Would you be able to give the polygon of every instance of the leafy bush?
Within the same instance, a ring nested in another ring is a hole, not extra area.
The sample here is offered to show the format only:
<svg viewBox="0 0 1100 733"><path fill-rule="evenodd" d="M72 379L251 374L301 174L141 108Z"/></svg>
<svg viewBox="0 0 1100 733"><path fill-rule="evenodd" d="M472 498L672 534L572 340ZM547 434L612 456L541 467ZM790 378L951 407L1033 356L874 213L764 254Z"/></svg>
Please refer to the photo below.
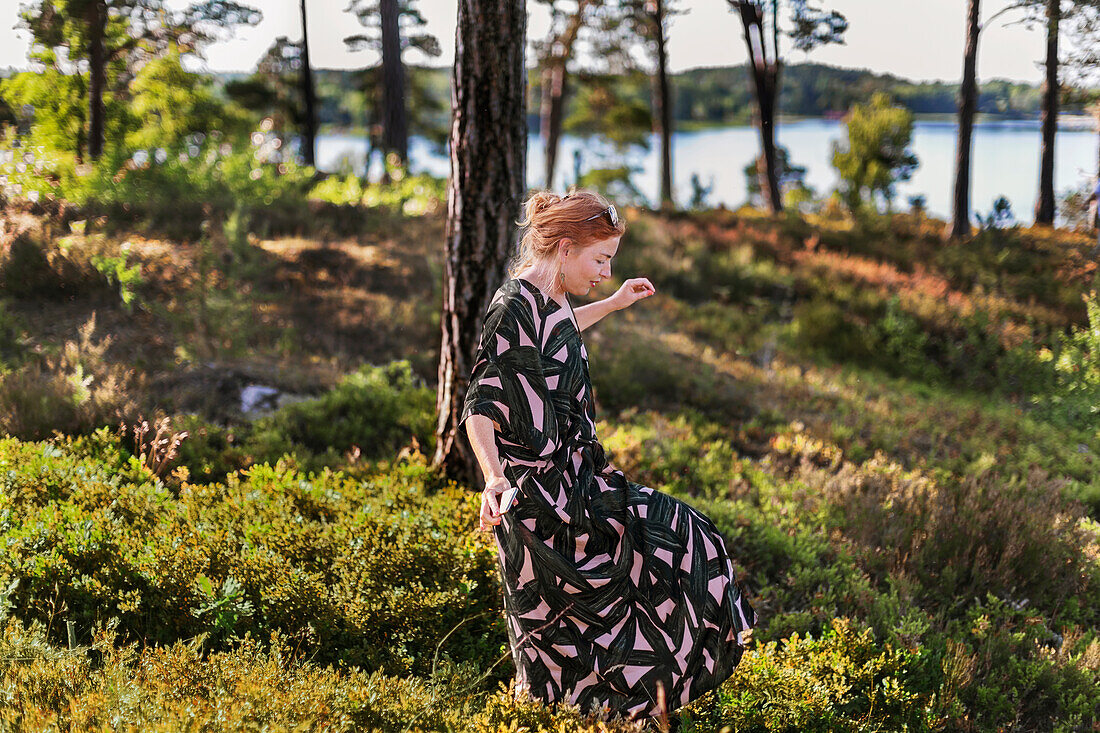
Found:
<svg viewBox="0 0 1100 733"><path fill-rule="evenodd" d="M968 718L982 730L998 730L1008 721L1025 730L1048 730L1066 733L1094 728L1100 723L1100 638L1095 627L1066 626L1057 634L1052 617L1022 603L987 595L970 603L965 617L951 624L944 642L944 672L953 671L958 681L958 698L961 708L970 711Z"/></svg>
<svg viewBox="0 0 1100 733"><path fill-rule="evenodd" d="M449 484L428 493L437 483L421 456L365 481L354 481L339 473L302 474L281 464L254 466L215 485L183 484L175 491L136 467L122 473L105 469L56 445L0 439L0 464L13 468L0 479L0 576L18 581L9 599L14 614L26 622L41 621L54 643L65 643L64 623L71 621L82 640L96 626L116 617L126 640L168 644L205 633L207 649L227 649L247 635L264 641L277 632L291 635L319 662L342 662L399 674L428 674L438 647L442 657L488 664L506 644L492 540L473 530L477 504L468 490Z"/></svg>
<svg viewBox="0 0 1100 733"><path fill-rule="evenodd" d="M521 722L531 729L561 733L641 733L639 724L603 721L597 716L583 716L572 706L546 706L536 701L518 701L503 683L489 692L479 682L484 670L471 662L453 663L443 658L429 676L403 678L355 668L321 666L305 657L295 638L276 634L266 646L250 638L242 639L232 651L207 653L203 637L164 646L143 647L122 642L117 624L107 623L97 629L89 645L70 650L51 645L41 624L24 625L15 620L0 620L0 723L6 729L43 730L65 726L77 730L179 730L199 728L213 730L309 730L432 733L498 733L502 726Z"/></svg>
<svg viewBox="0 0 1100 733"><path fill-rule="evenodd" d="M293 456L295 464L306 471L343 465L349 452L363 461L390 459L409 444L428 450L434 445L434 391L419 382L407 359L381 366L365 365L345 376L329 391L317 397L288 404L271 414L232 428L206 424L194 417L185 418L181 425L193 436L181 446L181 461L195 481L221 479L227 473L257 463L274 462L285 456Z"/></svg>
<svg viewBox="0 0 1100 733"><path fill-rule="evenodd" d="M721 720L739 731L862 731L870 717L878 730L921 730L938 727L942 722L920 680L919 653L878 644L871 629L842 617L833 619L830 629L817 638L794 633L782 643L771 641L746 654L730 682L719 689Z"/></svg>
<svg viewBox="0 0 1100 733"><path fill-rule="evenodd" d="M1044 413L1062 422L1093 427L1100 425L1100 304L1095 290L1082 295L1087 311L1088 325L1085 329L1072 325L1069 334L1060 333L1056 351L1046 347L1039 351L1038 358L1053 367L1055 383L1049 393L1035 394L1032 399Z"/></svg>
<svg viewBox="0 0 1100 733"><path fill-rule="evenodd" d="M127 152L111 147L97 162L77 164L71 156L39 149L25 152L16 146L14 135L0 142L0 168L9 194L39 199L52 198L106 209L172 211L210 209L227 213L241 203L251 207L276 206L304 213L307 194L313 183L314 169L295 162L281 153L281 142L258 130L248 139L229 140L216 130L209 135L195 133L173 146Z"/></svg>
<svg viewBox="0 0 1100 733"><path fill-rule="evenodd" d="M372 207L380 206L389 208L408 216L414 216L438 212L446 199L446 179L425 173L414 175L404 175L390 184L372 183L364 187L359 176L349 173L344 176L329 176L316 184L309 194L310 198L318 199L335 204L354 204Z"/></svg>
<svg viewBox="0 0 1100 733"><path fill-rule="evenodd" d="M873 201L876 194L880 195L889 207L894 199L896 182L908 180L918 165L917 157L910 150L913 122L913 114L903 106L892 105L888 95L882 92L876 92L868 105L855 104L844 119L848 138L843 148L838 142L833 144L832 163L843 183L843 195L850 209L856 210L867 200Z"/></svg>

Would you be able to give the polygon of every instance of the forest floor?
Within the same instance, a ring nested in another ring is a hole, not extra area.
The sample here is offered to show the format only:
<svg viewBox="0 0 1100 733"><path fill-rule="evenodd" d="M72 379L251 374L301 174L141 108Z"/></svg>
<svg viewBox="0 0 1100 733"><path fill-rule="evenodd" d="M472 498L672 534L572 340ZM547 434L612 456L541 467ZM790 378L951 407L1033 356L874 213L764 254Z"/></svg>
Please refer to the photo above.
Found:
<svg viewBox="0 0 1100 733"><path fill-rule="evenodd" d="M491 685L511 677L492 538L476 531L477 494L438 477L426 463L434 438L444 224L442 214L400 218L367 211L359 234L269 237L177 239L97 221L81 224L16 210L0 230L0 409L11 437L0 443L0 694L0 727L45 729L65 719L76 727L181 730L203 720L227 729L429 730L492 733L520 721L532 731L626 731L572 713L518 703ZM1091 235L1039 227L984 230L956 243L942 240L943 222L919 216L784 215L721 210L668 214L630 209L612 280L573 306L611 295L626 277L647 277L657 294L586 329L599 433L613 463L632 479L692 502L719 525L762 623L732 680L683 711L684 731L745 730L1086 730L1100 723L1100 429L1083 376L1097 354L1079 351L1091 325L1085 297L1099 285ZM94 428L159 413L190 429L177 473L155 468L130 440ZM302 400L256 418L241 411L243 388L270 386ZM1057 371L1059 354L1080 367ZM411 381L392 365L406 360Z"/></svg>

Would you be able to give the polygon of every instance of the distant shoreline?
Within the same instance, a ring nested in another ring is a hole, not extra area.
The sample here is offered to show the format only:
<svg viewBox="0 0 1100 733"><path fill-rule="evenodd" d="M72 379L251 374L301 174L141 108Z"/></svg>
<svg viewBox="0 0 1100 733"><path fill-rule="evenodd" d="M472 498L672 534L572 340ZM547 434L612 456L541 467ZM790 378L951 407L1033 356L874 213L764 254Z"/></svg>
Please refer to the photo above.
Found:
<svg viewBox="0 0 1100 733"><path fill-rule="evenodd" d="M1058 129L1068 131L1098 131L1096 118L1090 115L1072 114L1062 114L1058 120ZM1039 116L1014 116L977 113L975 121L976 126L1012 122L1040 124ZM691 132L752 126L750 122L738 124L734 123L682 122L675 126L675 132ZM365 136L365 127L339 127L332 125L321 125L317 134L332 135ZM915 123L939 122L952 123L958 118L954 114L936 113L914 113ZM836 117L814 116L780 115L778 125L809 121L840 121Z"/></svg>

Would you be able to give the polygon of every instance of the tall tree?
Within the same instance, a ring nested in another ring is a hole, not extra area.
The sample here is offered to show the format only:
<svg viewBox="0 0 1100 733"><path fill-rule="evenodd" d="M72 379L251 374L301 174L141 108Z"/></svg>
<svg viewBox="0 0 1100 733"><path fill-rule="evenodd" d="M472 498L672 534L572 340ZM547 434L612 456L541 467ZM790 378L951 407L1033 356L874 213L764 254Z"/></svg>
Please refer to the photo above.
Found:
<svg viewBox="0 0 1100 733"><path fill-rule="evenodd" d="M816 47L830 43L843 43L843 36L848 26L847 20L839 12L825 10L811 5L811 0L785 0L791 15L791 30L782 31L780 25L780 0L771 0L769 9L763 0L728 0L732 10L737 12L741 20L756 104L755 120L761 137L761 154L758 161L762 189L769 209L774 213L781 212L783 207L779 185L779 174L776 150L776 130L779 101L779 88L782 63L780 35L789 35L795 48L807 53Z"/></svg>
<svg viewBox="0 0 1100 733"><path fill-rule="evenodd" d="M1063 38L1063 26L1068 23L1070 45L1079 48L1094 45L1097 39L1090 25L1100 6L1099 0L1020 0L1004 10L1024 9L1024 21L1028 26L1041 25L1046 34L1043 93L1041 113L1041 144L1039 189L1035 210L1035 223L1053 225L1056 206L1054 186L1055 148L1057 121L1062 93L1060 48Z"/></svg>
<svg viewBox="0 0 1100 733"><path fill-rule="evenodd" d="M475 484L478 479L477 460L467 441L458 439L457 428L482 318L499 283L505 278L507 261L512 252L515 223L525 189L526 127L526 73L524 61L526 22L525 0L459 0L452 88L453 102L443 283L439 377L437 447L432 465L444 465L450 474Z"/></svg>
<svg viewBox="0 0 1100 733"><path fill-rule="evenodd" d="M315 90L309 53L306 5L305 0L300 0L300 15L302 30L302 37L299 69L303 103L303 123L301 131L302 139L301 148L305 165L315 167L316 130L316 111Z"/></svg>
<svg viewBox="0 0 1100 733"><path fill-rule="evenodd" d="M1100 3L1096 0L1016 0L1002 8L987 20L985 26L1004 13L1023 11L1022 21L1029 26L1039 24L1045 29L1046 43L1041 113L1041 141L1039 191L1034 213L1036 223L1053 225L1056 206L1054 188L1055 143L1061 92L1059 47L1063 23L1070 19L1080 19L1076 26L1077 39L1096 39L1087 28ZM979 21L979 3L973 0L968 7L967 42L964 57L964 71L959 100L959 136L956 154L956 174L953 218L949 226L949 235L955 238L969 232L969 166L973 119L977 104L976 59L979 34L984 26Z"/></svg>
<svg viewBox="0 0 1100 733"><path fill-rule="evenodd" d="M172 43L177 44L181 51L203 58L203 48L240 24L256 25L263 16L257 9L227 0L205 0L179 11L172 11L163 0L37 0L21 10L22 25L31 29L34 43L55 44L62 43L71 62L87 61L87 149L89 157L95 160L102 155L105 137L109 72L112 64L121 63L131 74L122 77L123 85L132 77L132 69L139 60L160 55Z"/></svg>
<svg viewBox="0 0 1100 733"><path fill-rule="evenodd" d="M952 220L949 224L949 237L956 238L970 233L970 165L973 122L977 104L976 63L980 30L980 0L968 0L967 24L962 81L960 87L958 109L958 131L956 151L955 177Z"/></svg>
<svg viewBox="0 0 1100 733"><path fill-rule="evenodd" d="M669 78L667 44L669 25L672 17L688 12L674 7L673 0L620 0L627 21L646 48L653 67L651 78L652 82L653 130L659 137L661 147L659 161L659 177L660 185L659 198L661 207L673 206L672 187L671 141L673 130L672 113L672 94Z"/></svg>
<svg viewBox="0 0 1100 733"><path fill-rule="evenodd" d="M655 50L656 72L654 79L655 87L654 99L656 113L653 118L657 123L659 136L661 141L660 184L660 202L662 207L672 207L672 178L671 145L672 128L671 101L667 63L667 37L665 0L646 0L646 12L651 24Z"/></svg>
<svg viewBox="0 0 1100 733"><path fill-rule="evenodd" d="M550 30L545 41L533 45L540 60L540 135L544 144L545 168L545 187L551 188L555 172L561 132L563 111L569 75L568 67L579 32L584 25L587 12L599 0L576 0L575 10L562 11L554 1L550 0L552 21Z"/></svg>
<svg viewBox="0 0 1100 733"><path fill-rule="evenodd" d="M1061 0L1046 0L1046 46L1041 125L1042 134L1039 191L1034 214L1035 223L1050 225L1054 223L1055 207L1054 180L1054 151L1059 102L1059 27L1061 19Z"/></svg>
<svg viewBox="0 0 1100 733"><path fill-rule="evenodd" d="M438 39L430 34L416 31L427 22L414 6L414 0L352 0L346 10L355 14L366 32L348 36L344 40L350 51L368 48L381 52L381 94L370 95L379 103L369 108L369 114L376 116L380 107L382 132L379 144L384 154L395 153L401 166L408 166L409 120L407 78L403 55L406 48L414 48L431 57L441 55ZM365 75L364 81L374 83L373 75ZM388 166L384 166L384 180L388 180ZM369 148L374 148L372 140Z"/></svg>
<svg viewBox="0 0 1100 733"><path fill-rule="evenodd" d="M408 158L408 128L405 101L405 75L401 57L398 0L380 0L383 82L384 133L383 142L386 151L396 153L401 166L407 166Z"/></svg>

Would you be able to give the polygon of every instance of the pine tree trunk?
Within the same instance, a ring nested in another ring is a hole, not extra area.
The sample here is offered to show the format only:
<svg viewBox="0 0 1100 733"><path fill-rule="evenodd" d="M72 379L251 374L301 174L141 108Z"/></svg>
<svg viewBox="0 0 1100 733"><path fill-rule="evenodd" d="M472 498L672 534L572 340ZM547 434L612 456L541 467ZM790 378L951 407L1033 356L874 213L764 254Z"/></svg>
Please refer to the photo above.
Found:
<svg viewBox="0 0 1100 733"><path fill-rule="evenodd" d="M661 143L660 176L660 208L670 208L674 206L672 195L671 142L672 127L671 110L671 96L668 77L666 40L665 33L663 0L653 0L653 12L652 16L656 45L657 69L654 99L656 104L656 117Z"/></svg>
<svg viewBox="0 0 1100 733"><path fill-rule="evenodd" d="M1047 0L1047 39L1041 127L1042 134L1039 194L1035 210L1035 223L1050 225L1054 223L1055 207L1054 182L1054 159L1056 130L1059 107L1058 57L1060 13L1060 0Z"/></svg>
<svg viewBox="0 0 1100 733"><path fill-rule="evenodd" d="M104 145L105 114L104 93L106 74L106 55L104 45L107 14L104 0L94 0L87 5L86 17L89 30L89 117L88 150L89 156L94 162L101 157Z"/></svg>
<svg viewBox="0 0 1100 733"><path fill-rule="evenodd" d="M442 337L438 375L436 450L432 465L443 466L448 474L478 488L482 480L469 440L457 430L482 323L491 298L505 277L507 261L512 253L515 229L525 191L526 125L526 72L524 61L526 26L526 0L459 0L455 58L452 80L452 121L450 137L450 160L441 318Z"/></svg>
<svg viewBox="0 0 1100 733"><path fill-rule="evenodd" d="M559 145L567 77L567 73L564 60L552 59L542 74L542 83L540 113L540 134L544 142L545 168L545 188L552 188L554 175L556 171L556 161Z"/></svg>
<svg viewBox="0 0 1100 733"><path fill-rule="evenodd" d="M769 210L773 213L780 213L783 209L781 193L779 187L779 176L775 141L778 65L774 62L763 70L765 93L761 95L760 104L761 109L760 126L764 167L764 177L762 189L767 195Z"/></svg>
<svg viewBox="0 0 1100 733"><path fill-rule="evenodd" d="M577 35L584 22L584 15L593 0L578 0L577 9L563 33L557 38L551 37L548 42L549 52L543 66L541 81L540 120L540 135L544 143L545 169L545 188L552 188L560 139L564 102L567 91L569 73L567 67Z"/></svg>
<svg viewBox="0 0 1100 733"><path fill-rule="evenodd" d="M760 178L762 194L771 213L780 213L783 209L779 188L775 139L775 116L778 76L779 72L777 59L768 63L763 25L763 10L759 4L741 1L738 5L743 27L746 46L749 57L749 69L757 104L755 119L761 138L761 154L757 160L757 167Z"/></svg>
<svg viewBox="0 0 1100 733"><path fill-rule="evenodd" d="M397 0L380 0L380 8L382 40L383 92L384 126L384 147L386 152L395 152L398 156L402 166L407 166L408 156L408 132L405 93L405 75L401 55L401 42L399 28L399 10Z"/></svg>
<svg viewBox="0 0 1100 733"><path fill-rule="evenodd" d="M302 132L302 151L305 165L315 167L316 122L315 99L309 51L308 40L306 6L305 0L300 0L300 11L302 30L300 81L302 89L304 112L304 120Z"/></svg>
<svg viewBox="0 0 1100 733"><path fill-rule="evenodd" d="M959 109L958 134L956 152L956 169L952 220L949 233L952 238L968 235L970 231L970 203L969 199L971 146L973 122L977 104L976 60L980 29L979 20L979 10L980 0L969 0L963 76L959 94Z"/></svg>

